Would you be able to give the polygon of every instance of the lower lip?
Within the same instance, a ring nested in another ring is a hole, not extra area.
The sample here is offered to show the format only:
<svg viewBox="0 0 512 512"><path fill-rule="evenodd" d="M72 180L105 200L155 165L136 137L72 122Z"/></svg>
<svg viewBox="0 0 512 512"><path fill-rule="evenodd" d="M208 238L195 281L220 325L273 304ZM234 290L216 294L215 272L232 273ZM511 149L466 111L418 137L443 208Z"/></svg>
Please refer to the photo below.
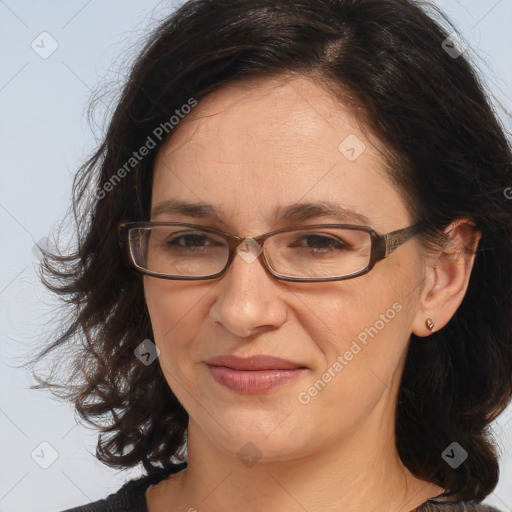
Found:
<svg viewBox="0 0 512 512"><path fill-rule="evenodd" d="M300 368L289 370L280 369L274 370L260 370L248 371L236 370L228 367L208 365L209 368L215 380L222 385L234 391L250 394L262 393L278 387L294 380L306 369Z"/></svg>

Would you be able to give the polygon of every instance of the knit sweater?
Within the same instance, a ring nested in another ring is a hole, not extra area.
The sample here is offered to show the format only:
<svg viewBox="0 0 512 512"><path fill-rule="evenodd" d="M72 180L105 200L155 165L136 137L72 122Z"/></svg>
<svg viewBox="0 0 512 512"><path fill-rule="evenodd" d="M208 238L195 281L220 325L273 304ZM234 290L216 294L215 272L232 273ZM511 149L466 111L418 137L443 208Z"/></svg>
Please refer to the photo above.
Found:
<svg viewBox="0 0 512 512"><path fill-rule="evenodd" d="M144 476L126 483L116 492L103 499L84 505L63 511L64 512L148 512L145 493L149 486L157 483L165 479L170 475L178 472L186 468L187 464L186 462L171 466L156 473L148 476ZM499 510L476 502L468 502L456 501L440 503L442 502L435 502L436 498L432 498L409 512L500 512Z"/></svg>

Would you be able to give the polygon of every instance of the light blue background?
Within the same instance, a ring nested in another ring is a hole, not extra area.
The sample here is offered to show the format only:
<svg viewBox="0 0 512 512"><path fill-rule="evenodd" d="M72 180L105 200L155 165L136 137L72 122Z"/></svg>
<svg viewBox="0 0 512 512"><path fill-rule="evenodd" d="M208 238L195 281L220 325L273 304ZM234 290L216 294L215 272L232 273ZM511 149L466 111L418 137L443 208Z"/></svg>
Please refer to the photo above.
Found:
<svg viewBox="0 0 512 512"><path fill-rule="evenodd" d="M33 382L25 372L14 368L54 323L50 314L54 299L46 293L36 278L34 244L50 234L69 207L72 175L95 146L95 139L87 123L86 113L91 90L109 81L122 80L116 73L125 58L130 59L147 27L172 10L173 3L142 0L131 2L116 0L55 0L50 3L31 0L0 0L0 35L2 47L2 65L0 69L0 161L1 165L0 198L1 245L0 290L1 325L0 422L1 433L0 512L55 512L104 497L118 489L126 480L139 475L140 471L119 472L102 465L94 458L96 435L94 431L77 426L70 406L56 401L47 392L27 389ZM477 64L491 86L497 101L503 105L502 118L510 130L512 123L508 113L512 108L512 30L512 0L438 0L437 4L452 17L477 55ZM512 412L510 407L493 427L502 453L500 484L487 501L505 512L512 509L512 463ZM31 42L45 30L58 42L58 48L48 59L42 59L31 47ZM44 440L56 449L59 458L47 469L43 469L32 460L31 454Z"/></svg>

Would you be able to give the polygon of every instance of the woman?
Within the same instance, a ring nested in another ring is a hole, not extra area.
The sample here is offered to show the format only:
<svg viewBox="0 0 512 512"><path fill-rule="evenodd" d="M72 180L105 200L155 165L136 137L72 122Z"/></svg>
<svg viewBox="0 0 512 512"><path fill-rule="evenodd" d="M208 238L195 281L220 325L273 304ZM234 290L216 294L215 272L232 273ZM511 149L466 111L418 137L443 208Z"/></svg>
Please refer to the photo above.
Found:
<svg viewBox="0 0 512 512"><path fill-rule="evenodd" d="M81 417L101 429L96 456L111 467L129 468L142 463L147 474L104 499L72 511L221 511L431 511L494 510L479 503L497 486L498 462L487 427L506 407L511 397L512 203L503 196L511 177L511 148L474 71L434 11L427 12L409 0L198 0L185 3L152 34L133 68L101 146L77 176L74 199L80 228L77 252L67 258L48 254L44 264L47 285L74 306L77 312L65 331L39 358L58 347L84 340L75 350L68 388L56 394L72 401ZM40 378L41 387L57 388L54 383Z"/></svg>

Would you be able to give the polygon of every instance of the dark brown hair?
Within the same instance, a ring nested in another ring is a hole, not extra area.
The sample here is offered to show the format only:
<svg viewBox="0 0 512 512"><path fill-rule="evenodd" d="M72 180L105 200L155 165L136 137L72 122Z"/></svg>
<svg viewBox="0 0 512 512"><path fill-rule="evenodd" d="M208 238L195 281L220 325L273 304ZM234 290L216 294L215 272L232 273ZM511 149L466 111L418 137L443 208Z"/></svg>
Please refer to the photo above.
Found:
<svg viewBox="0 0 512 512"><path fill-rule="evenodd" d="M97 447L97 458L111 467L126 468L142 463L149 473L181 457L189 417L170 389L158 364L144 365L133 354L144 339L153 339L141 278L126 266L118 245L117 226L123 220L149 220L153 163L158 150L172 134L171 128L145 157L138 161L115 183L111 180L141 146L184 105L237 80L293 75L309 76L351 105L368 131L374 133L385 149L389 174L404 197L412 222L424 221L425 228L419 239L427 246L443 244L443 230L456 218L470 218L482 234L466 296L448 325L425 340L412 335L398 401L396 423L397 447L403 463L418 477L450 490L457 499L482 500L497 486L498 464L488 426L506 407L512 395L512 202L504 197L504 189L512 184L510 144L474 69L464 54L455 59L441 44L454 29L435 7L424 7L411 0L199 0L186 2L150 34L137 59L111 118L105 138L93 156L80 168L74 184L73 203L78 230L76 251L66 256L46 254L41 267L45 284L65 300L67 319L57 337L34 358L37 362L60 347L55 365L67 380L62 384L36 376L40 388L49 388L58 397L72 401L80 417L101 430ZM470 454L459 468L453 470L440 455L455 440Z"/></svg>

